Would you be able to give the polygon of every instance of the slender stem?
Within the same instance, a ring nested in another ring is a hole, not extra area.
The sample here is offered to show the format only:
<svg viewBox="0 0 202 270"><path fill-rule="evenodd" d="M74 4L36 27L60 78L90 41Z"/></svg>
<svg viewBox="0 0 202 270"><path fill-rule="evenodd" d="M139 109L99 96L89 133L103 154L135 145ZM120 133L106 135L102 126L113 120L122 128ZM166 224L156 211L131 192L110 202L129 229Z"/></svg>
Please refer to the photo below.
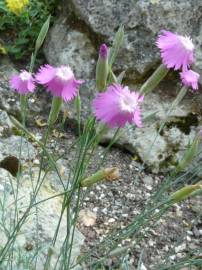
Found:
<svg viewBox="0 0 202 270"><path fill-rule="evenodd" d="M103 157L102 157L101 161L97 167L98 170L101 166L102 166L104 162L108 152L114 143L115 143L120 132L120 128L117 128L117 129L114 134L110 142L102 154Z"/></svg>
<svg viewBox="0 0 202 270"><path fill-rule="evenodd" d="M24 223L32 207L32 204L35 202L36 198L36 197L41 186L43 181L42 180L40 184L40 179L42 168L44 156L44 151L43 151L41 159L39 175L38 177L37 184L34 191L33 196L27 209L21 218L16 225L12 233L8 239L7 242L4 247L1 251L0 256L0 264L2 263L6 255L9 250L9 249L13 242L14 243L17 236L17 234ZM49 130L49 128L48 128L44 137L44 149L46 144L48 138Z"/></svg>
<svg viewBox="0 0 202 270"><path fill-rule="evenodd" d="M81 133L81 101L79 93L78 94L76 97L75 101L76 109L77 116L78 132L79 137Z"/></svg>
<svg viewBox="0 0 202 270"><path fill-rule="evenodd" d="M173 110L175 110L178 105L182 100L186 94L187 92L187 87L182 87L180 91L175 99L172 103L169 109L166 114L166 116L164 120L161 124L155 137L152 143L149 147L148 154L147 153L147 158L149 158L151 154L154 144L155 144L158 137L165 126L167 120ZM144 167L146 160L145 160L142 165L142 170L138 173L141 173Z"/></svg>
<svg viewBox="0 0 202 270"><path fill-rule="evenodd" d="M149 78L142 86L140 89L140 93L145 95L152 91L163 79L167 74L169 70L162 64L161 64Z"/></svg>
<svg viewBox="0 0 202 270"><path fill-rule="evenodd" d="M79 209L80 200L81 190L79 186L77 194L78 198L77 196L77 201L75 210L75 214L74 218L73 227L71 238L70 244L70 248L68 256L67 264L67 268L64 268L68 270L70 266L71 258L72 249L73 245L74 235L76 227L76 223L78 215Z"/></svg>
<svg viewBox="0 0 202 270"><path fill-rule="evenodd" d="M78 144L77 157L77 161L75 162L75 166L73 178L71 182L71 191L67 194L64 197L62 207L58 224L52 241L52 246L54 246L56 242L59 230L63 215L64 215L65 209L70 209L70 205L73 197L75 193L79 188L79 184L82 178L85 171L85 162L88 149L89 151L90 144L89 146L89 142L91 139L91 133L94 128L94 121L89 121L87 124L81 137L80 143ZM70 236L66 235L65 244L67 250L67 246L66 246L69 241L69 237ZM49 260L48 256L46 260L45 267L46 267L49 261ZM70 218L70 215L69 217L66 218ZM69 213L69 211L66 212Z"/></svg>

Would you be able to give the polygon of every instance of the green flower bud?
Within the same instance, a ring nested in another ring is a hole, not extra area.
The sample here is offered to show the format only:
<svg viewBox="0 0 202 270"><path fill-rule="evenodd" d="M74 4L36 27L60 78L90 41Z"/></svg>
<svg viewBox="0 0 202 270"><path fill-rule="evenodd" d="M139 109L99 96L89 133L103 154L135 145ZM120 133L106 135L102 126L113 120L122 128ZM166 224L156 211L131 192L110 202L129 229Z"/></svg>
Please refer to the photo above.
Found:
<svg viewBox="0 0 202 270"><path fill-rule="evenodd" d="M104 91L106 87L106 84L109 70L108 63L108 47L104 44L100 45L99 56L96 68L96 86L99 91Z"/></svg>
<svg viewBox="0 0 202 270"><path fill-rule="evenodd" d="M192 193L196 191L197 190L198 190L202 189L202 185L198 184L194 184L196 185L190 185L186 186L175 192L171 195L169 199L174 203L180 202L181 201L187 198L192 195Z"/></svg>
<svg viewBox="0 0 202 270"><path fill-rule="evenodd" d="M119 172L118 168L114 167L110 168L108 168L97 171L96 173L88 177L81 181L81 186L84 187L89 187L96 183L97 183L105 179L109 181L113 181L118 179L119 177Z"/></svg>

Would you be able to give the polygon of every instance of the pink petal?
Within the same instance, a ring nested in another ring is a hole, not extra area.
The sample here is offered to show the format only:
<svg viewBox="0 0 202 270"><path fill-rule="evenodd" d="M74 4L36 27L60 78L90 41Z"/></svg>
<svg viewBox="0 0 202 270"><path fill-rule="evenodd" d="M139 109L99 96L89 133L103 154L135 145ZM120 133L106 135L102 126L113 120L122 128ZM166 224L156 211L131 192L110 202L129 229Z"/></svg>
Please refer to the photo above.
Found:
<svg viewBox="0 0 202 270"><path fill-rule="evenodd" d="M74 98L77 94L78 90L78 86L81 84L75 80L70 80L63 88L62 93L62 97L65 102L67 102Z"/></svg>
<svg viewBox="0 0 202 270"><path fill-rule="evenodd" d="M40 68L38 72L35 76L36 80L39 84L46 84L50 82L54 78L56 69L53 67L47 64L41 67Z"/></svg>
<svg viewBox="0 0 202 270"><path fill-rule="evenodd" d="M29 92L33 92L35 90L36 86L35 86L33 78L31 76L26 80L22 80L20 76L21 75L13 75L10 79L9 84L10 82L10 87L15 90L20 94L24 95L28 93ZM23 70L20 74L22 74Z"/></svg>
<svg viewBox="0 0 202 270"><path fill-rule="evenodd" d="M198 88L198 83L200 76L199 74L191 70L186 70L188 71L184 71L180 73L180 76L183 84L189 87L192 87L193 90L197 90Z"/></svg>
<svg viewBox="0 0 202 270"><path fill-rule="evenodd" d="M159 35L156 43L161 52L162 61L167 68L173 68L177 70L181 68L185 71L187 70L190 65L194 62L194 57L193 53L194 49L194 46L190 38L181 36L172 32L163 30Z"/></svg>
<svg viewBox="0 0 202 270"><path fill-rule="evenodd" d="M94 99L93 104L93 111L97 119L106 124L110 127L124 127L127 123L131 124L135 123L140 128L141 124L140 110L137 104L143 102L143 97L138 95L140 94L135 92L131 92L128 87L121 87L121 85L113 84L108 87L106 92L98 94L96 98Z"/></svg>
<svg viewBox="0 0 202 270"><path fill-rule="evenodd" d="M29 80L27 83L27 87L31 93L32 92L35 90L36 86L33 80Z"/></svg>

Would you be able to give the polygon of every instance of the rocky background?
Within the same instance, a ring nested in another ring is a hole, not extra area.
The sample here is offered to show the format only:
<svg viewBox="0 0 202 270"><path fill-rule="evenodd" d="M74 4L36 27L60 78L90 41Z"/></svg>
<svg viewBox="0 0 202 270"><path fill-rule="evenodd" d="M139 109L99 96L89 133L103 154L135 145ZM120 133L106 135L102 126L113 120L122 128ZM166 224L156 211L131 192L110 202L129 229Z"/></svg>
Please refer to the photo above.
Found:
<svg viewBox="0 0 202 270"><path fill-rule="evenodd" d="M78 78L85 79L86 83L81 90L83 117L83 122L89 114L92 97L95 93L95 67L99 45L104 42L108 45L112 44L114 36L120 25L124 25L125 31L125 41L114 66L114 70L117 75L122 71L126 71L124 83L129 84L132 89L137 89L144 82L160 63L160 56L155 44L156 36L162 28L178 32L179 34L191 36L196 47L196 64L195 69L202 74L201 54L202 50L202 2L198 0L187 1L161 0L64 0L62 4L62 10L51 29L43 49L45 57L44 61L54 65L68 64L73 68ZM101 240L112 229L121 228L130 222L145 206L145 202L151 195L157 185L163 181L166 172L174 167L195 135L196 129L201 125L202 107L202 94L201 89L196 93L188 93L185 99L169 117L163 130L150 150L150 146L154 139L161 124L165 119L171 103L175 98L181 86L177 73L170 72L166 78L145 100L142 113L144 118L154 112L153 118L144 122L144 128L138 129L129 126L124 129L116 146L111 152L107 160L107 166L119 166L121 173L119 181L107 184L98 185L91 190L85 200L80 216L78 227L81 232L77 233L78 239L75 244L76 256L89 248L93 248L95 242ZM193 250L201 246L202 236L202 223L199 217L202 209L201 200L195 198L173 208L159 223L157 227L145 231L145 237L141 244L137 245L134 252L127 259L131 269L135 269L142 249L144 249L142 270L152 269L155 264L162 263L166 255L170 263L174 262L186 254L189 249ZM0 163L1 169L0 192L6 190L8 194L8 204L12 200L11 183L15 183L16 161L10 157L18 158L18 149L21 139L9 119L9 114L19 118L19 96L8 88L8 79L10 75L20 68L21 64L14 65L8 58L0 60ZM65 149L76 139L75 126L75 113L72 104L67 104L63 109L68 111L66 130L62 130L59 124L54 131L48 149L64 154L58 165L65 180L74 153L67 153ZM29 99L30 112L28 116L28 127L40 140L46 127L39 124L39 120L45 122L50 108L51 100L47 93L40 91ZM28 164L32 166L34 182L38 171L40 149L34 143L23 138L23 163L24 173L21 189L22 194L29 194L31 189L30 182L27 178L28 172ZM41 209L41 223L39 227L39 233L42 238L41 245L48 245L53 233L61 204L61 200L57 200ZM30 224L35 221L33 217L23 231L23 237L19 238L18 245L24 250L25 254L35 251L36 243L34 228ZM61 190L58 180L54 172L50 172L48 180L43 187L40 196L40 200ZM107 267L117 268L117 258L113 258L105 263ZM100 146L95 156L95 164L103 151L105 146ZM199 169L194 181L201 180L202 173ZM27 204L29 196L25 196L22 200L22 207ZM111 135L107 133L103 145L110 139ZM195 162L200 164L202 156L199 156ZM127 239L123 244L130 243L131 239ZM49 230L43 225L49 223ZM9 217L12 213L12 208L8 212ZM85 245L76 246L83 243L85 237ZM29 145L29 156L26 150ZM6 239L3 233L1 239Z"/></svg>
<svg viewBox="0 0 202 270"><path fill-rule="evenodd" d="M91 98L95 93L95 86L94 82L97 53L99 46L102 42L111 45L116 32L121 24L125 29L125 37L123 46L117 58L114 68L115 73L126 72L124 82L130 85L134 89L138 89L139 85L144 82L160 63L160 58L158 50L155 44L156 38L161 29L175 31L183 35L189 35L196 46L196 64L195 69L202 74L201 52L202 48L202 2L197 0L191 1L172 1L124 0L95 0L89 1L71 0L65 1L63 11L58 20L54 25L44 48L44 53L49 63L54 64L70 64L74 69L78 77L85 79L86 83L82 92L84 103L84 115L88 112L91 106ZM154 118L144 125L143 129L136 130L132 127L125 127L119 145L132 153L137 155L139 159L147 164L153 172L163 171L176 165L188 143L193 139L196 127L200 125L202 109L202 92L188 94L186 98L176 110L172 112L163 131L154 145L150 155L148 155L148 150L157 133L161 122L165 119L171 103L175 98L181 87L178 74L170 73L162 84L145 99L143 111L144 117L155 112Z"/></svg>

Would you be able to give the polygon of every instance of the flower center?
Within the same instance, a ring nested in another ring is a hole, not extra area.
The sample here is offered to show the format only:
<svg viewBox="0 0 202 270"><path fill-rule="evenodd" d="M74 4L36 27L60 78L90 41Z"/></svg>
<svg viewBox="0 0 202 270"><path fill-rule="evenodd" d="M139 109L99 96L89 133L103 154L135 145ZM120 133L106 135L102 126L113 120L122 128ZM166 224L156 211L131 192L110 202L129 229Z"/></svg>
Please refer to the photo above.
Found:
<svg viewBox="0 0 202 270"><path fill-rule="evenodd" d="M189 51L193 51L194 49L194 45L192 41L189 37L186 37L180 36L180 39L184 48Z"/></svg>
<svg viewBox="0 0 202 270"><path fill-rule="evenodd" d="M67 81L71 79L73 77L73 73L70 67L66 66L62 66L64 67L57 68L56 75L59 79L63 81Z"/></svg>
<svg viewBox="0 0 202 270"><path fill-rule="evenodd" d="M31 74L29 72L25 71L21 72L19 76L20 76L20 78L22 81L26 81L30 79L31 78Z"/></svg>
<svg viewBox="0 0 202 270"><path fill-rule="evenodd" d="M134 112L134 111L136 108L138 104L136 99L132 96L130 96L124 95L126 96L122 96L120 100L120 108L122 112L130 113Z"/></svg>

